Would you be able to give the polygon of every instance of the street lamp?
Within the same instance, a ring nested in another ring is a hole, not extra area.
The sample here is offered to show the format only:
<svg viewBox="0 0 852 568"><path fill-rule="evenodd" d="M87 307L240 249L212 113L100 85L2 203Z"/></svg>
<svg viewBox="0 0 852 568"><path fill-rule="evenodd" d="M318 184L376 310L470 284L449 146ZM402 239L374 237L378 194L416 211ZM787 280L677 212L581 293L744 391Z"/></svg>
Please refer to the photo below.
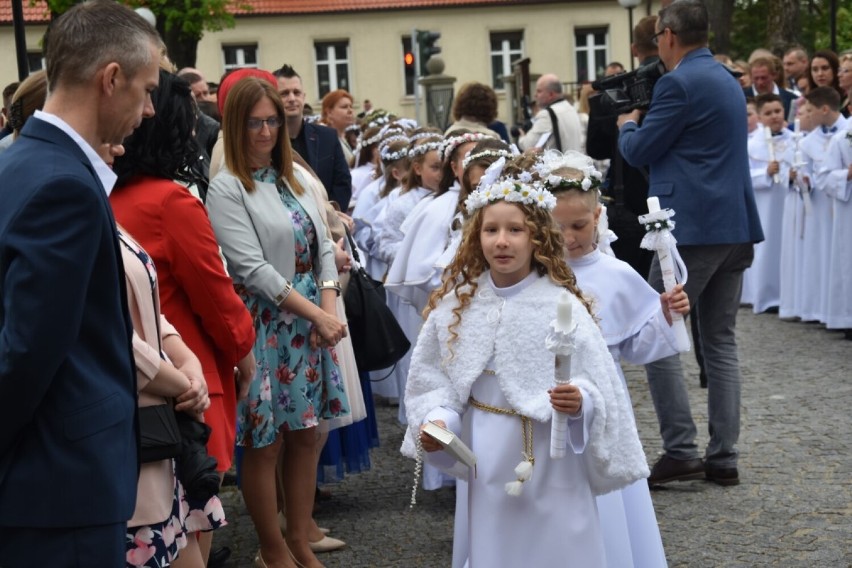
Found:
<svg viewBox="0 0 852 568"><path fill-rule="evenodd" d="M633 33L633 9L641 3L641 0L618 0L619 5L628 10L629 18L629 42L631 46L630 55L630 63L631 71L635 69L634 59L632 51Z"/></svg>

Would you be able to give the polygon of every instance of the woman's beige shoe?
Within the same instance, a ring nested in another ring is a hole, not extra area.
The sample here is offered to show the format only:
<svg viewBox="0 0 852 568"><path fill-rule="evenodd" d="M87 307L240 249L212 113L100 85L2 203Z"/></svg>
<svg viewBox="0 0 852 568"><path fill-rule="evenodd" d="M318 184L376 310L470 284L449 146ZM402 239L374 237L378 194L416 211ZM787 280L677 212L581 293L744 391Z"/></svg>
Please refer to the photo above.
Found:
<svg viewBox="0 0 852 568"><path fill-rule="evenodd" d="M258 552L254 559L253 566L255 568L268 568L267 565L263 559L260 551L258 551Z"/></svg>
<svg viewBox="0 0 852 568"><path fill-rule="evenodd" d="M328 552L340 549L347 545L344 541L327 536L324 536L322 539L316 542L309 542L309 545L312 551L316 553Z"/></svg>

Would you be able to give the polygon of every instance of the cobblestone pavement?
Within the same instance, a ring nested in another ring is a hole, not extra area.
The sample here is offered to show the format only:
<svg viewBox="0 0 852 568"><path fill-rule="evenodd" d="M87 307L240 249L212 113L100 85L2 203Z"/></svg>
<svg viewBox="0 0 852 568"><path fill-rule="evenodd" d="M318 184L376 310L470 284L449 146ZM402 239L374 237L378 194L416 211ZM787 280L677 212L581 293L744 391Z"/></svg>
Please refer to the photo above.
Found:
<svg viewBox="0 0 852 568"><path fill-rule="evenodd" d="M755 315L744 309L739 313L738 334L743 380L740 486L724 488L702 481L678 483L652 493L669 564L673 567L852 567L852 343L816 325L781 321L774 315ZM327 567L449 567L451 557L454 496L451 489L418 494L418 507L409 510L414 463L398 454L403 431L396 419L396 408L379 405L377 413L383 446L373 451L373 469L329 487L334 494L316 513L317 521L349 544L345 550L319 555ZM258 544L239 492L227 487L222 495L231 525L217 532L214 546L229 545L234 552L229 567L250 567ZM639 429L650 463L660 451L656 419L641 367L626 367ZM693 356L686 355L687 374L694 417L699 429L699 446L706 443L706 390L700 389Z"/></svg>

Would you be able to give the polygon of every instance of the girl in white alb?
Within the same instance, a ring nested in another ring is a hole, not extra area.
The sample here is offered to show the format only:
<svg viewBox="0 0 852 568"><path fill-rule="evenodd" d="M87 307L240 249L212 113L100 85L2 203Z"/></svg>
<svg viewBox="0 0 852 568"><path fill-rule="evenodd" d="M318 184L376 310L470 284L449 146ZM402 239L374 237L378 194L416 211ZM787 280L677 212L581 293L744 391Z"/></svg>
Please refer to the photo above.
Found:
<svg viewBox="0 0 852 568"><path fill-rule="evenodd" d="M429 419L452 429L473 451L477 457L476 475L468 469L460 473L467 482L465 490L457 493L453 568L564 567L595 568L607 566L595 496L619 489L649 474L625 392L608 349L563 257L563 241L550 213L556 198L527 172L516 172L472 193L466 204L471 214L464 227L462 241L440 289L434 294L413 355L406 393L408 426L401 452L415 458L420 443L430 462L459 473L445 452L418 428ZM556 317L558 297L567 290L576 328L575 351L571 361L571 383L554 387L556 357L545 345L550 324ZM550 420L554 410L568 415L568 452L563 459L550 459Z"/></svg>
<svg viewBox="0 0 852 568"><path fill-rule="evenodd" d="M689 302L681 284L670 294L658 294L630 265L602 251L606 225L605 213L599 202L598 179L593 170L588 178L593 182L587 190L582 188L583 172L593 168L592 159L575 152L563 154L551 149L542 156L538 167L550 183L557 200L553 215L563 234L568 265L573 271L584 294L591 298L593 310L625 389L627 385L619 364L623 360L636 365L645 364L678 353L669 315L670 310L686 315L689 311ZM647 482L643 479L624 488L598 497L597 501L609 568L663 568L667 563Z"/></svg>

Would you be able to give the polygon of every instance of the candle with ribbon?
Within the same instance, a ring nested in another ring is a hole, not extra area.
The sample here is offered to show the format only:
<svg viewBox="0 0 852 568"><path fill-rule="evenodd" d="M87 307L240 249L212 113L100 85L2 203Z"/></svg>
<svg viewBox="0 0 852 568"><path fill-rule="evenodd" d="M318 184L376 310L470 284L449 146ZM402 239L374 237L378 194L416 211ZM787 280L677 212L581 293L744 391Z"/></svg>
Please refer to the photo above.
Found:
<svg viewBox="0 0 852 568"><path fill-rule="evenodd" d="M801 197L803 201L803 211L804 215L810 215L811 208L810 191L808 184L803 177L801 173L802 169L807 163L801 150L800 145L804 135L801 131L801 126L800 119L796 118L794 121L794 126L793 139L795 144L793 169L796 170L796 176L794 182L794 187ZM804 233L804 222L801 225L802 236Z"/></svg>
<svg viewBox="0 0 852 568"><path fill-rule="evenodd" d="M575 348L574 341L576 330L576 325L573 321L570 294L564 290L560 295L557 304L557 318L551 324L551 329L546 339L546 347L556 355L557 365L554 381L555 386L571 383L571 361ZM565 458L567 445L568 415L553 409L552 417L550 457L554 459Z"/></svg>
<svg viewBox="0 0 852 568"><path fill-rule="evenodd" d="M639 222L645 226L646 232L640 245L644 249L656 251L666 292L671 292L676 285L678 280L685 285L687 279L687 270L677 250L675 238L671 232L676 224L671 219L675 214L673 210L660 208L659 197L649 197L647 201L649 213L639 217ZM682 315L671 311L672 329L674 335L676 348L680 352L689 351L691 347L689 338ZM681 278L676 278L675 269Z"/></svg>
<svg viewBox="0 0 852 568"><path fill-rule="evenodd" d="M768 126L764 127L764 131L765 139L768 151L769 161L774 162L776 161L775 152L775 147L771 130ZM780 177L778 173L774 173L772 177L773 183L776 184L780 183Z"/></svg>

